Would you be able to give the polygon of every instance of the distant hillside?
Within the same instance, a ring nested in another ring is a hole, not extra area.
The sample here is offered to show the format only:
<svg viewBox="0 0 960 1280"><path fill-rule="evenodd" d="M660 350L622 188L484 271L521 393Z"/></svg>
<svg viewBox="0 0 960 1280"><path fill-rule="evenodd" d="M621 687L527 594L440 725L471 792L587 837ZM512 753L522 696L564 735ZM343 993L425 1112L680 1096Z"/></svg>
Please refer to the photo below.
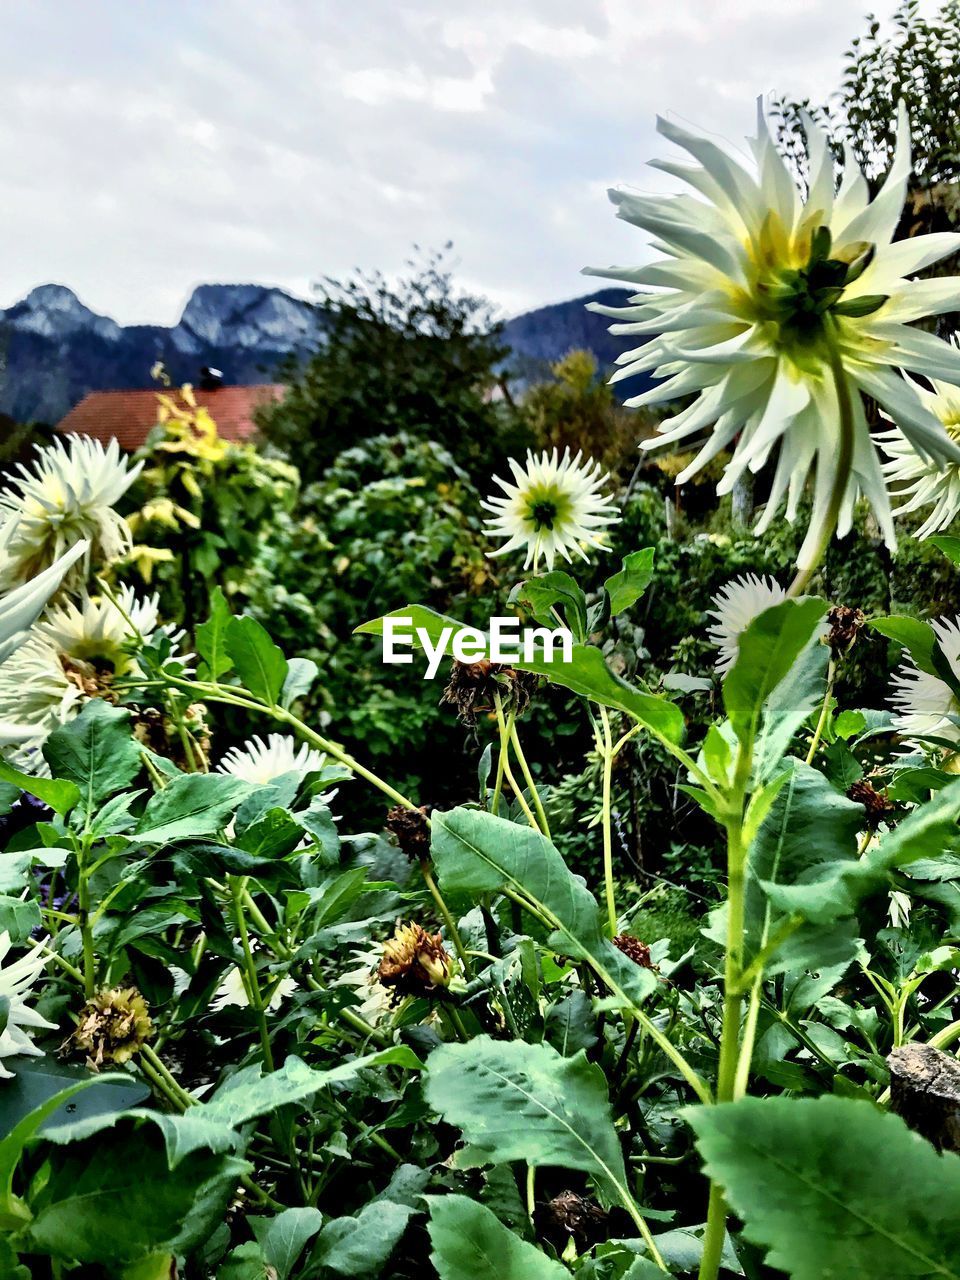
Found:
<svg viewBox="0 0 960 1280"><path fill-rule="evenodd" d="M178 323L172 327L145 325L124 326L87 308L68 287L52 283L36 287L25 299L0 313L0 411L19 421L57 422L90 390L149 388L151 366L162 360L174 381L195 381L203 364L219 368L230 383L249 384L272 379L279 363L289 356L305 356L323 340L323 310L278 289L255 285L200 285L192 294ZM622 289L606 289L585 297L540 308L509 320L504 334L515 355L513 370L524 383L547 376L550 364L577 346L591 349L606 369L628 342L609 337L606 319L584 310L591 298L616 303L626 297ZM638 394L643 379L631 381L625 394Z"/></svg>

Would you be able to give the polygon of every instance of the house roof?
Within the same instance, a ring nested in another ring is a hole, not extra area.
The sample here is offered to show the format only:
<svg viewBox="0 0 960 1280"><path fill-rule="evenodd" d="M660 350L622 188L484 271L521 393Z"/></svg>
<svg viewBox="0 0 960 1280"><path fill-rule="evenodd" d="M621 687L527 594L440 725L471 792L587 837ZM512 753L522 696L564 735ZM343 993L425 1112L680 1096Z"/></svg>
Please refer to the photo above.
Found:
<svg viewBox="0 0 960 1280"><path fill-rule="evenodd" d="M58 423L57 432L79 434L97 439L105 444L115 437L123 450L133 452L143 445L148 434L157 425L157 391L149 389L100 391L90 392ZM210 390L193 389L197 404L207 409L217 426L220 436L226 441L239 442L248 439L256 432L255 412L263 404L281 399L285 391L283 384L259 384L250 386L225 386Z"/></svg>

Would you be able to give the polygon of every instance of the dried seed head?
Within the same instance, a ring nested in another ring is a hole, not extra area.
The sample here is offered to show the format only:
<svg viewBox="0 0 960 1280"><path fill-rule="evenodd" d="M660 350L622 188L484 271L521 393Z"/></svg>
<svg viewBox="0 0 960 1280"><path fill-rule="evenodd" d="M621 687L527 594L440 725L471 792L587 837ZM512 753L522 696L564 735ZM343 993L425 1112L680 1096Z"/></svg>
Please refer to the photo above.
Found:
<svg viewBox="0 0 960 1280"><path fill-rule="evenodd" d="M847 791L847 797L856 803L863 805L866 811L867 824L874 827L895 809L894 804L881 792L877 790L866 780L860 780L852 784Z"/></svg>
<svg viewBox="0 0 960 1280"><path fill-rule="evenodd" d="M423 995L438 988L447 988L453 975L453 961L443 947L440 933L430 935L421 925L414 923L407 924L399 923L394 934L384 945L378 971L379 981L396 992L398 996Z"/></svg>
<svg viewBox="0 0 960 1280"><path fill-rule="evenodd" d="M640 967L656 970L656 966L652 962L649 946L633 936L625 934L620 934L613 938L613 944L625 955Z"/></svg>
<svg viewBox="0 0 960 1280"><path fill-rule="evenodd" d="M101 989L81 1010L77 1026L61 1047L61 1053L86 1052L88 1065L96 1071L105 1063L123 1064L135 1055L154 1036L154 1028L144 999L135 987L125 988Z"/></svg>
<svg viewBox="0 0 960 1280"><path fill-rule="evenodd" d="M839 658L850 650L865 622L865 615L861 609L838 605L831 608L826 616L831 629L827 637L834 659Z"/></svg>
<svg viewBox="0 0 960 1280"><path fill-rule="evenodd" d="M386 829L394 835L401 850L410 858L420 862L428 860L430 850L429 805L413 809L398 805L388 811L386 819Z"/></svg>
<svg viewBox="0 0 960 1280"><path fill-rule="evenodd" d="M521 715L528 707L539 684L539 678L536 674L520 671L510 666L483 660L473 663L464 663L454 660L449 680L441 698L441 704L450 704L456 708L459 721L471 727L475 725L478 713L492 711L495 704L495 695L499 694L504 708Z"/></svg>
<svg viewBox="0 0 960 1280"><path fill-rule="evenodd" d="M598 1204L581 1196L573 1191L564 1191L546 1203L546 1218L549 1225L559 1229L565 1235L571 1235L582 1241L590 1238L600 1225L606 1221L608 1215Z"/></svg>

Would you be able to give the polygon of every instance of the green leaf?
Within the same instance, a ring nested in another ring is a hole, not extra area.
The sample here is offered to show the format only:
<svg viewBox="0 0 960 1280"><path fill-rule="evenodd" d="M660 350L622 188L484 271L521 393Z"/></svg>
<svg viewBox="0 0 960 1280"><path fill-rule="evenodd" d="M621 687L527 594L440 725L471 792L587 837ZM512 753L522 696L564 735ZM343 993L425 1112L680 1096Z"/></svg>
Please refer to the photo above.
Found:
<svg viewBox="0 0 960 1280"><path fill-rule="evenodd" d="M955 536L943 535L938 535L928 539L928 541L942 551L954 565L960 565L960 538Z"/></svg>
<svg viewBox="0 0 960 1280"><path fill-rule="evenodd" d="M204 663L210 678L216 681L232 669L233 662L226 649L226 630L233 617L221 587L217 586L210 599L211 612L209 620L196 627L195 644L197 653Z"/></svg>
<svg viewBox="0 0 960 1280"><path fill-rule="evenodd" d="M328 1268L342 1275L357 1277L370 1277L378 1275L406 1229L407 1224L414 1211L411 1206L384 1199L378 1199L368 1203L355 1215L336 1218L325 1224L310 1255L311 1268L318 1266Z"/></svg>
<svg viewBox="0 0 960 1280"><path fill-rule="evenodd" d="M624 558L622 570L605 581L604 586L609 598L611 616L616 616L633 605L643 594L654 576L654 548L650 547L629 554Z"/></svg>
<svg viewBox="0 0 960 1280"><path fill-rule="evenodd" d="M556 619L550 611L554 608L562 608L566 624L577 640L585 641L587 637L587 611L586 598L581 588L569 574L560 570L553 570L541 576L532 578L518 584L510 593L508 604L521 604L537 621L555 627Z"/></svg>
<svg viewBox="0 0 960 1280"><path fill-rule="evenodd" d="M545 1039L564 1056L572 1056L581 1050L591 1049L597 1042L596 1019L590 999L581 988L573 988L567 996L550 1006L546 1014L544 1031Z"/></svg>
<svg viewBox="0 0 960 1280"><path fill-rule="evenodd" d="M278 705L288 672L288 665L280 649L274 643L264 628L254 619L248 616L232 617L226 626L225 641L226 650L242 683L250 693L272 706Z"/></svg>
<svg viewBox="0 0 960 1280"><path fill-rule="evenodd" d="M678 706L662 697L641 692L610 670L598 648L574 643L570 662L514 659L512 666L543 675L551 682L600 704L623 712L671 743L680 743L684 733L684 718ZM416 644L416 629L421 627L435 644L446 627L461 628L464 624L419 605L410 605L355 628L355 633L382 636L384 617L411 619Z"/></svg>
<svg viewBox="0 0 960 1280"><path fill-rule="evenodd" d="M35 928L39 928L41 924L40 906L34 901L6 895L0 895L0 933L7 932L12 942L17 945L25 943Z"/></svg>
<svg viewBox="0 0 960 1280"><path fill-rule="evenodd" d="M766 1263L797 1280L820 1280L832 1276L849 1280L874 1280L878 1277L960 1278L960 1156L940 1155L893 1114L883 1112L868 1102L832 1097L815 1099L747 1098L735 1103L685 1110L684 1115L695 1131L707 1173L724 1188L728 1204L745 1223L745 1238L766 1250Z"/></svg>
<svg viewBox="0 0 960 1280"><path fill-rule="evenodd" d="M427 1196L430 1213L429 1233L432 1249L430 1260L441 1280L476 1280L480 1277L496 1276L498 1280L569 1280L570 1274L564 1266L548 1257L532 1244L523 1241L499 1221L491 1210L463 1195Z"/></svg>
<svg viewBox="0 0 960 1280"><path fill-rule="evenodd" d="M816 630L794 661L792 668L778 684L766 701L754 749L755 771L759 779L767 778L778 768L797 731L812 713L821 706L825 695L829 648L821 642Z"/></svg>
<svg viewBox="0 0 960 1280"><path fill-rule="evenodd" d="M604 1072L582 1052L566 1059L548 1044L498 1041L482 1034L465 1044L443 1043L428 1057L425 1093L429 1105L449 1123L461 1129L470 1147L469 1162L498 1164L521 1160L530 1166L581 1170L595 1178L605 1193L629 1205L622 1151L612 1118Z"/></svg>
<svg viewBox="0 0 960 1280"><path fill-rule="evenodd" d="M287 1280L307 1242L315 1236L322 1225L323 1217L319 1210L309 1207L288 1208L272 1218L257 1216L247 1219L258 1243L264 1260L276 1272L276 1280Z"/></svg>
<svg viewBox="0 0 960 1280"><path fill-rule="evenodd" d="M161 790L155 793L148 802L134 832L134 839L144 844L160 844L184 838L215 834L227 825L237 806L253 789L251 784L225 774L184 774L174 778Z"/></svg>
<svg viewBox="0 0 960 1280"><path fill-rule="evenodd" d="M282 707L289 709L295 701L308 693L316 678L319 670L318 665L313 660L297 657L288 660L287 666L288 670L281 689L280 703Z"/></svg>
<svg viewBox="0 0 960 1280"><path fill-rule="evenodd" d="M273 1280L273 1274L262 1254L259 1244L252 1242L246 1242L233 1249L219 1266L216 1273L216 1280Z"/></svg>
<svg viewBox="0 0 960 1280"><path fill-rule="evenodd" d="M81 792L74 782L38 778L22 773L0 759L0 781L6 782L31 795L50 807L57 815L64 816L81 801Z"/></svg>
<svg viewBox="0 0 960 1280"><path fill-rule="evenodd" d="M55 778L73 781L81 791L85 809L89 814L106 798L130 785L141 769L141 748L132 737L129 712L98 698L88 701L76 719L51 733L43 747L43 754Z"/></svg>
<svg viewBox="0 0 960 1280"><path fill-rule="evenodd" d="M776 688L790 673L797 658L810 641L827 608L826 602L808 597L801 600L786 600L760 614L740 637L737 661L724 680L723 693L725 708L738 739L747 744L755 735L763 708Z"/></svg>
<svg viewBox="0 0 960 1280"><path fill-rule="evenodd" d="M588 961L610 990L628 1006L639 1004L657 985L652 971L638 966L619 951L603 933L603 917L599 905L582 880L569 872L557 848L537 831L478 810L461 807L431 817L431 853L444 890L473 896L510 889L532 903L553 927L548 943L563 954Z"/></svg>
<svg viewBox="0 0 960 1280"><path fill-rule="evenodd" d="M937 645L936 634L931 625L915 618L897 615L872 620L869 625L881 634L897 643L908 651L919 669L927 674L938 675L937 668L934 664L933 653Z"/></svg>
<svg viewBox="0 0 960 1280"><path fill-rule="evenodd" d="M171 1253L198 1244L222 1215L240 1177L250 1166L231 1157L195 1152L179 1163L176 1177L170 1177L161 1135L149 1125L112 1130L62 1149L51 1148L50 1173L29 1201L34 1217L25 1235L30 1244L56 1257L83 1262L129 1263L167 1247Z"/></svg>

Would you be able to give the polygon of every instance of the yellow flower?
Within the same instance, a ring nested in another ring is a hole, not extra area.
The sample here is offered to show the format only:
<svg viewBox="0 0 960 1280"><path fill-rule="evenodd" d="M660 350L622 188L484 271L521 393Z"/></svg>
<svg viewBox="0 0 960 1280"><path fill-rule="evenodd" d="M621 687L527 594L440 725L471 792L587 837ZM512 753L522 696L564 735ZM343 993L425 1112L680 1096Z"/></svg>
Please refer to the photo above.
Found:
<svg viewBox="0 0 960 1280"><path fill-rule="evenodd" d="M123 1064L132 1058L154 1036L154 1028L144 999L135 987L125 988L102 989L82 1008L76 1029L64 1044L63 1051L78 1050L86 1053L88 1065L96 1071L105 1063Z"/></svg>

